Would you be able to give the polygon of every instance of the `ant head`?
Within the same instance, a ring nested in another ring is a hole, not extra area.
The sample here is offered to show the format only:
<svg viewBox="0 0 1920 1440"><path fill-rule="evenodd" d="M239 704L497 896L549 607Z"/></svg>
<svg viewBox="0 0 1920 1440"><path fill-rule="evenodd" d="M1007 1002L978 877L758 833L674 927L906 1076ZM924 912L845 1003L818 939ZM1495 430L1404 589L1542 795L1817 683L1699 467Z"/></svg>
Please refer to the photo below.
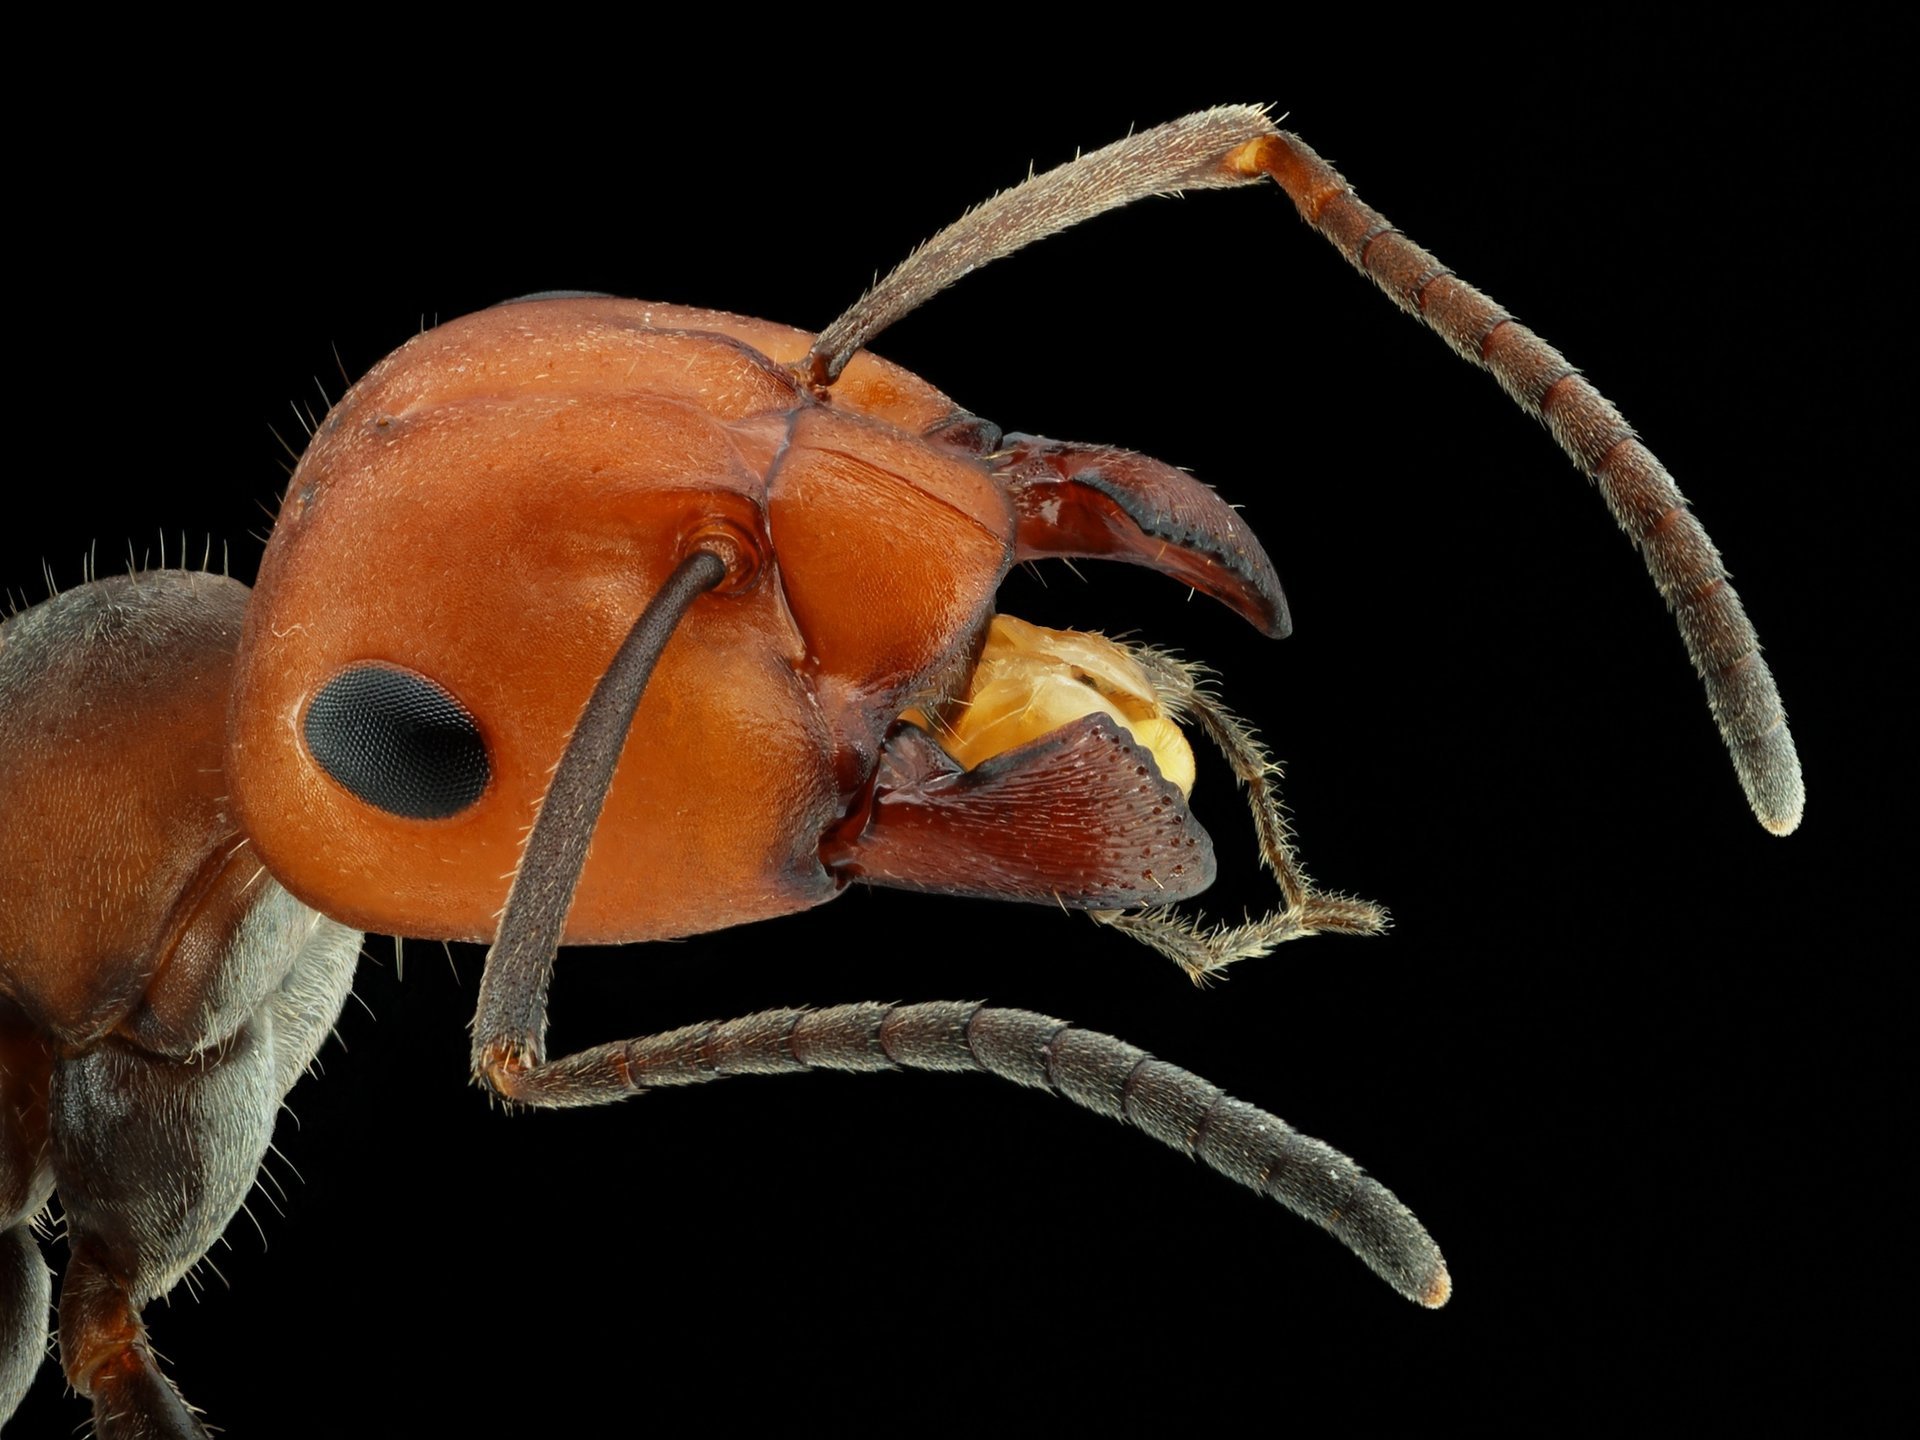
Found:
<svg viewBox="0 0 1920 1440"><path fill-rule="evenodd" d="M762 501L767 470L783 441L796 390L781 367L713 325L730 317L622 302L576 299L497 307L422 335L377 366L328 416L291 480L250 611L229 718L229 776L243 823L274 872L304 901L363 929L448 938L490 938L529 826L588 695L642 609L688 552L710 548L728 560L728 578L690 610L655 673L607 801L568 935L577 940L639 939L743 921L815 904L827 882L812 848L837 795L821 720L802 692L804 653L781 598ZM808 337L760 325L798 355Z"/></svg>

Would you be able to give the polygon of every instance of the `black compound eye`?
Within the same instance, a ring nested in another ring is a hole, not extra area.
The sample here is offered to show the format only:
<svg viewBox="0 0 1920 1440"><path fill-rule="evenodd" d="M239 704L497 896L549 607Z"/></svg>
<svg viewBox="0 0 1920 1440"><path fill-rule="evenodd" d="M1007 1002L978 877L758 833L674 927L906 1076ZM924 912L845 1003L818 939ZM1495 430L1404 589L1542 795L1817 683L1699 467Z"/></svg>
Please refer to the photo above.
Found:
<svg viewBox="0 0 1920 1440"><path fill-rule="evenodd" d="M486 789L491 769L480 731L471 714L445 689L415 672L371 663L352 666L327 681L308 707L303 729L310 754L327 774L361 800L391 814L418 819L448 818L471 806Z"/></svg>

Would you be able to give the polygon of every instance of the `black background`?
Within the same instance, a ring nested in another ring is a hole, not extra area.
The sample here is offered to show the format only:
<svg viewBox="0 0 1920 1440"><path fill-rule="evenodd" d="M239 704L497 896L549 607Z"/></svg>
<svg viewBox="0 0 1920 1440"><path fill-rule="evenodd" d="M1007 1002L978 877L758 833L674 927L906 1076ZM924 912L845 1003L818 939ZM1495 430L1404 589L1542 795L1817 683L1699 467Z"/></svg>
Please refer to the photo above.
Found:
<svg viewBox="0 0 1920 1440"><path fill-rule="evenodd" d="M1875 356L1888 308L1871 269L1892 254L1877 177L1892 111L1841 42L1658 64L1652 38L1537 73L1512 56L1393 86L1331 80L1325 57L1174 82L1059 71L1040 59L896 58L884 83L858 65L774 82L719 66L696 100L603 70L502 59L479 73L421 67L382 98L168 90L133 103L112 146L28 163L41 263L19 289L14 419L41 455L17 473L0 582L18 601L79 580L81 555L215 550L250 577L283 477L273 436L421 326L533 288L592 287L820 326L916 241L1024 171L1210 102L1278 98L1296 129L1398 225L1565 350L1665 458L1730 561L1791 709L1812 797L1802 834L1773 839L1749 817L1670 622L1628 545L1537 425L1398 313L1267 190L1142 203L975 275L875 346L1007 427L1130 446L1189 467L1244 507L1286 582L1297 634L1277 645L1148 573L1091 565L1011 579L1002 605L1030 619L1134 632L1208 662L1283 760L1305 860L1318 879L1393 907L1389 937L1293 944L1204 993L1126 940L1048 910L856 891L801 918L649 949L565 955L553 994L556 1049L790 1002L989 997L1114 1031L1345 1148L1416 1208L1449 1255L1457 1298L1438 1315L1401 1302L1332 1242L1177 1156L1068 1106L973 1076L743 1080L595 1112L503 1118L464 1079L479 951L374 942L320 1081L300 1085L278 1136L285 1219L258 1194L208 1276L147 1316L186 1393L234 1436L570 1429L697 1408L709 1423L912 1429L1335 1414L1364 1428L1453 1416L1496 1428L1870 1406L1895 1352L1881 1315L1911 1274L1884 1147L1896 1141L1897 807L1908 777L1891 766L1895 501L1912 472L1890 441L1909 390ZM1212 913L1267 906L1241 810L1216 766L1197 801L1224 859ZM65 1434L83 1413L48 1366L10 1435ZM408 586L413 555L344 585ZM512 555L470 556L510 581Z"/></svg>

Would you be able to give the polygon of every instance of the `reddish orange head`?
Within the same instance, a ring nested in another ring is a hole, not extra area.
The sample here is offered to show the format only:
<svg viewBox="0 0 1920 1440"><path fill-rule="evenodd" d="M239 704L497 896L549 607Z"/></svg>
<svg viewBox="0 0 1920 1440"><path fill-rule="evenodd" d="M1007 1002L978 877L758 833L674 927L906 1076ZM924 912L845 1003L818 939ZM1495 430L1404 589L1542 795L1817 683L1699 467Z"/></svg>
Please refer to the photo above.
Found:
<svg viewBox="0 0 1920 1440"><path fill-rule="evenodd" d="M490 938L527 830L586 697L642 608L689 550L718 541L729 556L729 581L695 603L654 672L608 798L567 929L569 941L631 940L689 933L808 907L836 891L818 848L895 714L975 643L1012 554L1012 509L982 465L916 438L954 413L940 393L887 363L860 356L823 404L797 388L783 365L804 355L810 336L741 317L615 300L575 299L501 306L424 334L378 365L328 417L292 479L250 610L230 715L230 777L243 824L272 870L302 899L355 926L407 935ZM367 780L353 756L380 751L385 779Z"/></svg>

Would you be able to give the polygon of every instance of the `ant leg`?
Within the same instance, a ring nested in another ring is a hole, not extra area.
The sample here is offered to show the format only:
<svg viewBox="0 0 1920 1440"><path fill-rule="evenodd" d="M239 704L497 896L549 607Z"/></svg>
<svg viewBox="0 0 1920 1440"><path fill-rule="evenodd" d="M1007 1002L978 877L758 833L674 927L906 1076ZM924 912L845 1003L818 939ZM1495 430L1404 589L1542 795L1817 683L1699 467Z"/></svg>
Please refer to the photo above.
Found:
<svg viewBox="0 0 1920 1440"><path fill-rule="evenodd" d="M280 1103L330 1031L348 991L361 936L307 910L270 879L247 888L248 909L232 923L224 957L208 971L255 1000L236 1029L216 1023L221 990L180 974L177 989L164 981L151 990L129 1027L170 1049L149 1051L120 1035L55 1063L47 1104L53 1156L72 1254L60 1286L60 1358L70 1384L92 1400L98 1437L204 1437L207 1433L158 1363L139 1312L168 1292L202 1259L242 1206L266 1154Z"/></svg>
<svg viewBox="0 0 1920 1440"><path fill-rule="evenodd" d="M22 1223L0 1232L0 1424L10 1418L34 1379L45 1354L51 1276L28 1224Z"/></svg>
<svg viewBox="0 0 1920 1440"><path fill-rule="evenodd" d="M10 1420L33 1381L45 1355L51 1279L32 1228L32 1219L44 1210L53 1192L46 1104L53 1058L51 1047L36 1034L17 1008L0 1000L0 1426Z"/></svg>
<svg viewBox="0 0 1920 1440"><path fill-rule="evenodd" d="M180 1059L110 1043L56 1064L49 1101L55 1161L72 1254L60 1287L60 1356L68 1381L91 1401L99 1437L202 1437L207 1434L160 1368L139 1315L145 1304L167 1293L204 1255L241 1206L268 1146L279 1098L271 1020L243 1026L222 1044Z"/></svg>
<svg viewBox="0 0 1920 1440"><path fill-rule="evenodd" d="M126 1280L83 1242L76 1246L62 1281L59 1322L62 1362L71 1385L92 1399L97 1434L105 1440L121 1437L162 1437L166 1440L207 1440L208 1434L157 1362Z"/></svg>

